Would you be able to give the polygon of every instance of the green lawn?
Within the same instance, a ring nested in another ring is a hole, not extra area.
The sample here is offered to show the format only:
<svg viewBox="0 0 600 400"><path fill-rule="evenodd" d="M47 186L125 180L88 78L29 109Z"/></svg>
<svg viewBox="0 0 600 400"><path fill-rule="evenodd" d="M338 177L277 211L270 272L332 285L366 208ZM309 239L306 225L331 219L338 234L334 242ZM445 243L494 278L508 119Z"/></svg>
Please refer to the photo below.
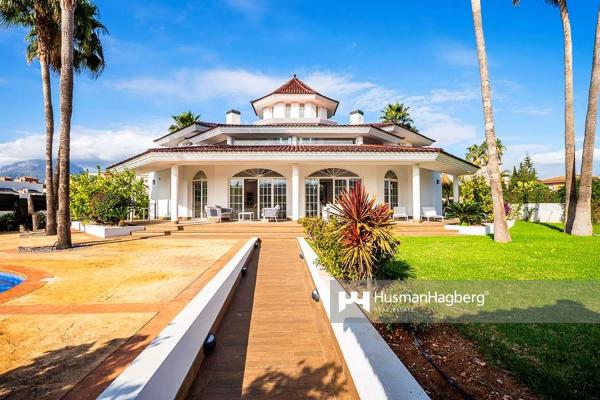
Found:
<svg viewBox="0 0 600 400"><path fill-rule="evenodd" d="M412 267L417 279L432 280L484 280L495 279L499 280L514 279L522 280L565 279L600 279L600 237L575 237L561 233L559 225L547 225L519 222L510 231L513 241L508 244L497 244L487 236L427 237L402 237L398 258ZM595 226L595 230L600 234L600 226Z"/></svg>
<svg viewBox="0 0 600 400"><path fill-rule="evenodd" d="M408 265L414 278L424 280L600 280L600 236L582 238L568 236L559 231L558 225L544 225L520 222L511 231L513 243L502 245L494 243L489 237L403 237L397 258L400 265ZM542 396L548 398L568 398L591 399L600 398L600 325L582 324L471 324L456 326L464 335L476 342L480 349L492 363L512 372ZM600 235L600 226L595 226L595 232Z"/></svg>

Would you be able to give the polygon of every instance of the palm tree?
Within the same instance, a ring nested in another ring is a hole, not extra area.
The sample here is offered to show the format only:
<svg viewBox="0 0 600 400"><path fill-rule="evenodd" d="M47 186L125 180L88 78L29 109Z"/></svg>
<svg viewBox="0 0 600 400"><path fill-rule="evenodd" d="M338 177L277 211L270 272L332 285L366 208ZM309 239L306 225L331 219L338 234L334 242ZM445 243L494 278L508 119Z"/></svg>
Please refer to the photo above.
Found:
<svg viewBox="0 0 600 400"><path fill-rule="evenodd" d="M388 104L382 111L380 118L380 120L384 122L397 124L412 130L417 131L409 112L410 108L401 103L397 102L393 104Z"/></svg>
<svg viewBox="0 0 600 400"><path fill-rule="evenodd" d="M195 115L190 111L186 111L188 112L183 112L177 115L172 116L173 120L174 120L174 124L170 125L169 132L173 132L191 125L199 121L200 115Z"/></svg>
<svg viewBox="0 0 600 400"><path fill-rule="evenodd" d="M38 58L40 64L46 124L46 167L45 171L47 214L46 235L56 235L56 218L58 179L58 166L53 177L53 152L54 120L51 87L50 72L60 73L60 44L61 40L60 25L60 6L57 0L0 0L0 25L7 27L20 26L30 29L25 39L28 43L26 54L28 63ZM74 42L74 49L75 69L79 72L86 70L92 78L98 77L104 69L104 59L102 45L99 39L99 34L106 34L107 30L98 20L98 12L97 7L86 0L80 0L76 9L76 24Z"/></svg>
<svg viewBox="0 0 600 400"><path fill-rule="evenodd" d="M473 144L467 148L467 152L465 156L466 160L478 166L483 167L487 166L489 159L487 143L484 141L481 145ZM496 145L499 163L501 164L502 157L506 148L502 143L500 139L496 139Z"/></svg>
<svg viewBox="0 0 600 400"><path fill-rule="evenodd" d="M60 83L60 147L59 164L60 172L59 176L57 233L58 235L56 249L64 249L72 247L70 228L69 182L70 178L69 170L70 152L70 135L72 111L73 91L74 53L73 41L75 28L75 9L77 5L77 0L60 0L61 18L61 60Z"/></svg>
<svg viewBox="0 0 600 400"><path fill-rule="evenodd" d="M494 241L504 243L511 241L510 235L508 229L504 207L503 194L500 173L500 165L497 146L493 116L491 93L489 78L485 41L483 31L480 0L471 0L473 18L480 74L483 107L485 124L485 136L486 140L488 161L487 165L489 169L491 192L493 203L494 229Z"/></svg>
<svg viewBox="0 0 600 400"><path fill-rule="evenodd" d="M593 162L598 104L598 99L600 91L600 8L599 6L596 26L592 68L591 79L588 97L588 105L586 117L580 182L574 219L571 234L579 236L591 236L593 233L591 218L591 206L592 184Z"/></svg>
<svg viewBox="0 0 600 400"><path fill-rule="evenodd" d="M577 200L576 187L575 152L575 143L573 93L573 70L572 47L571 28L569 14L567 6L567 0L545 0L548 4L559 8L563 30L564 52L565 110L565 212L565 232L570 233L572 228ZM513 4L518 5L521 0L513 0Z"/></svg>

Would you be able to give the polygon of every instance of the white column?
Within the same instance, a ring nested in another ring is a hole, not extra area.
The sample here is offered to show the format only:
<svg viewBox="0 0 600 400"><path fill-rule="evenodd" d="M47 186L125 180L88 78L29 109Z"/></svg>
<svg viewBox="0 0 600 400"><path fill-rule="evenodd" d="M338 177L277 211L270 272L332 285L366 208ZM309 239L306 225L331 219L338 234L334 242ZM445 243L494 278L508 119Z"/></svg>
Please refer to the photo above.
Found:
<svg viewBox="0 0 600 400"><path fill-rule="evenodd" d="M292 193L292 220L296 222L299 218L300 192L300 182L299 169L298 165L292 165L292 177L291 182L292 190L291 195Z"/></svg>
<svg viewBox="0 0 600 400"><path fill-rule="evenodd" d="M358 136L356 139L356 144L358 145L362 145L364 142L364 137L362 136Z"/></svg>
<svg viewBox="0 0 600 400"><path fill-rule="evenodd" d="M148 219L154 219L155 215L155 210L156 204L154 199L155 183L156 175L155 177L155 172L152 172L148 173L148 195L150 202L149 201L148 215Z"/></svg>
<svg viewBox="0 0 600 400"><path fill-rule="evenodd" d="M453 198L454 202L459 202L460 195L459 186L459 176L457 175L455 175L451 178L453 178Z"/></svg>
<svg viewBox="0 0 600 400"><path fill-rule="evenodd" d="M229 136L226 136L227 144L228 145L232 145L234 144L234 140L233 137Z"/></svg>
<svg viewBox="0 0 600 400"><path fill-rule="evenodd" d="M178 221L178 206L179 200L178 202L179 179L179 165L171 165L170 184L170 195L171 221Z"/></svg>
<svg viewBox="0 0 600 400"><path fill-rule="evenodd" d="M413 221L420 221L421 215L420 187L420 169L419 165L412 165L412 193Z"/></svg>

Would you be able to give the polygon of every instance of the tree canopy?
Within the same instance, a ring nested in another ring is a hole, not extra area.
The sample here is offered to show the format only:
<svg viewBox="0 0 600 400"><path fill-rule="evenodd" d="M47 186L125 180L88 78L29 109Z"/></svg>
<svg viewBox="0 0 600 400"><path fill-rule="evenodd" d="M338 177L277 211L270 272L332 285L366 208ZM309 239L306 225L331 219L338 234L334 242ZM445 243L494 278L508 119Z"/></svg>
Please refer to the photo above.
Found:
<svg viewBox="0 0 600 400"><path fill-rule="evenodd" d="M174 122L169 128L169 132L173 132L191 125L195 123L200 120L200 115L196 115L190 111L186 111L181 113L177 115L172 116Z"/></svg>
<svg viewBox="0 0 600 400"><path fill-rule="evenodd" d="M418 130L414 124L414 122L410 115L410 107L406 106L401 103L397 102L392 104L388 104L382 111L380 118L381 121L389 123L394 123L416 132L418 132Z"/></svg>

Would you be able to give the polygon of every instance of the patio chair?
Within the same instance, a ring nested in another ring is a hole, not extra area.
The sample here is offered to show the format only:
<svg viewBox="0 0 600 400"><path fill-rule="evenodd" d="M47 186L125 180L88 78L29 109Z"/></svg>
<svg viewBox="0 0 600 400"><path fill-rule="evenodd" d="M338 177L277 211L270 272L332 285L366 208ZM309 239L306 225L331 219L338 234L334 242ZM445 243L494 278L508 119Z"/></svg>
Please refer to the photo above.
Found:
<svg viewBox="0 0 600 400"><path fill-rule="evenodd" d="M444 221L444 217L443 215L439 215L434 207L422 207L423 214L422 215L422 219L426 219L428 221L439 219L443 222Z"/></svg>
<svg viewBox="0 0 600 400"><path fill-rule="evenodd" d="M214 218L219 220L220 223L224 219L231 220L232 214L232 209L228 208L224 208L217 206L205 206L205 210L207 218Z"/></svg>
<svg viewBox="0 0 600 400"><path fill-rule="evenodd" d="M405 218L407 222L409 218L406 211L406 207L400 206L398 206L393 208L393 214L392 218L393 220L397 218Z"/></svg>
<svg viewBox="0 0 600 400"><path fill-rule="evenodd" d="M262 214L262 218L269 220L274 219L277 223L280 208L279 204L274 207L270 208L263 208Z"/></svg>

